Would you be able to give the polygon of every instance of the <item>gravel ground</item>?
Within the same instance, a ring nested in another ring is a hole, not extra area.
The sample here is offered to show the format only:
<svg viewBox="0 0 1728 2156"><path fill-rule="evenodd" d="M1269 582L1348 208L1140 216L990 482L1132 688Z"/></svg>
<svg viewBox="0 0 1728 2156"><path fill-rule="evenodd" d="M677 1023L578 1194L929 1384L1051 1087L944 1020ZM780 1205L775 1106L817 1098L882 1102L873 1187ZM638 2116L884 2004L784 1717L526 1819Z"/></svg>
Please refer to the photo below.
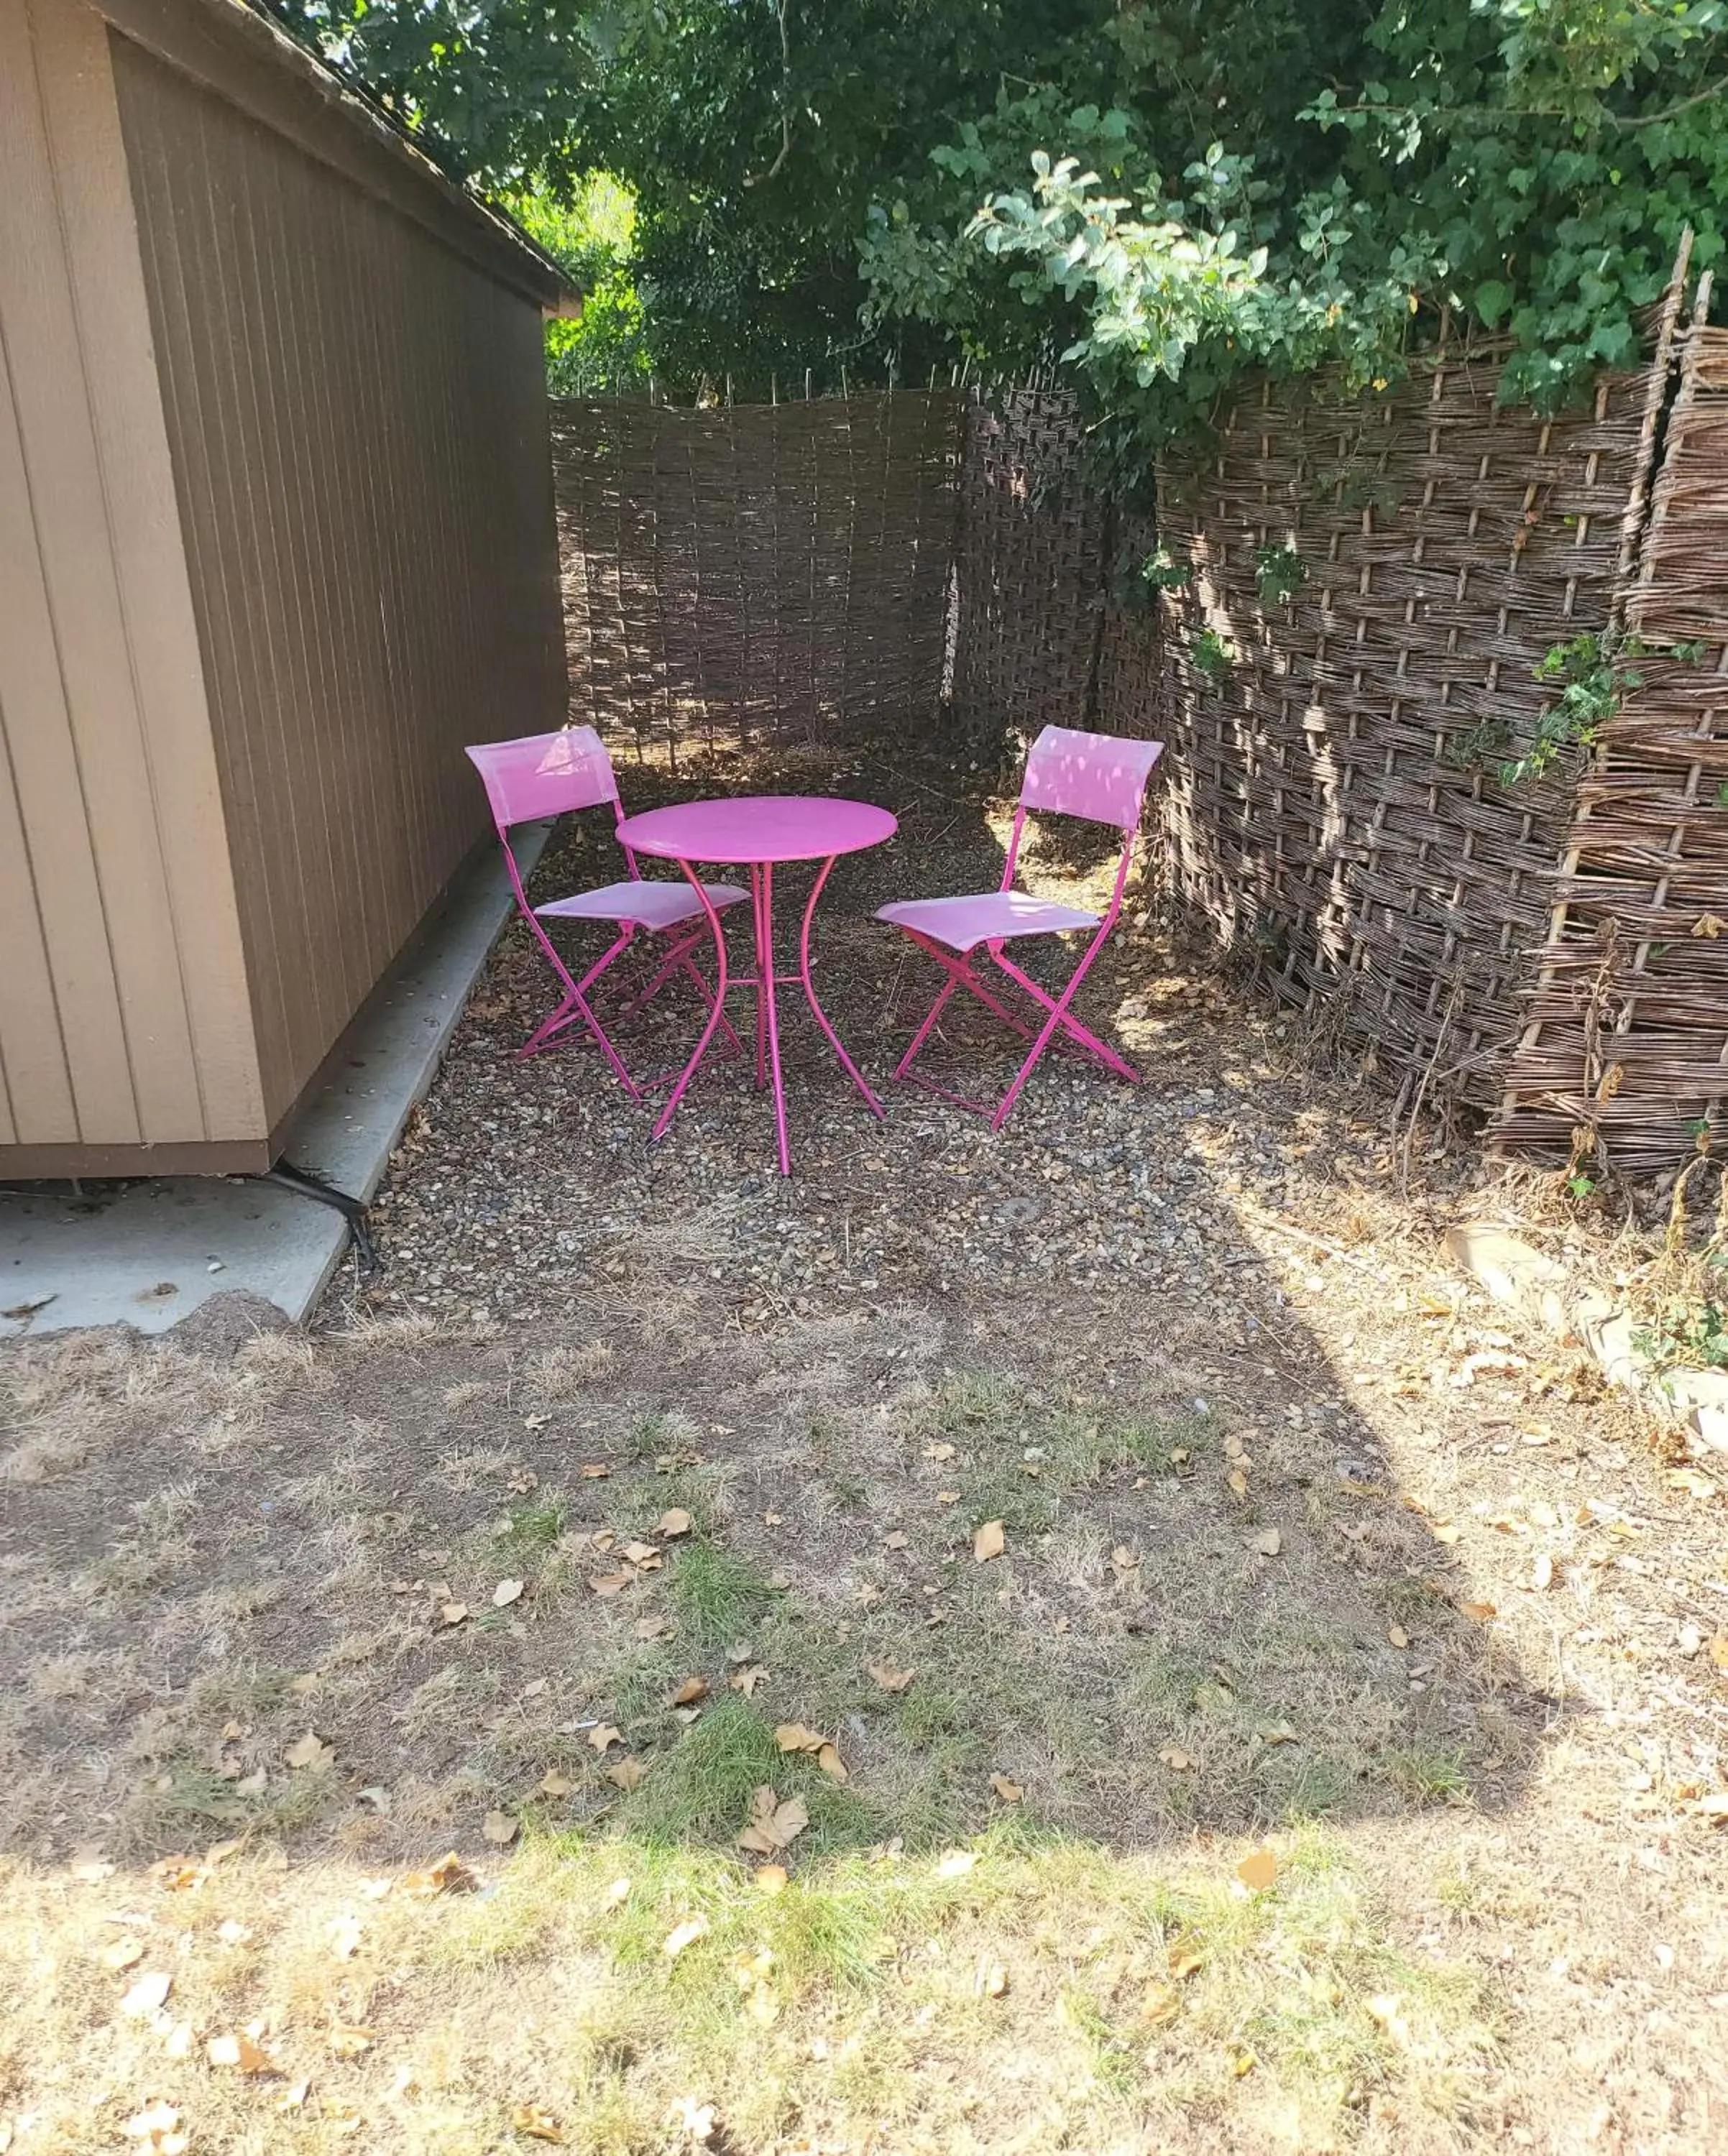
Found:
<svg viewBox="0 0 1728 2156"><path fill-rule="evenodd" d="M1303 1163L1319 1147L1375 1191L1392 1174L1383 1101L1290 1041L1285 1020L1241 998L1163 933L1140 886L1080 999L1081 1015L1139 1061L1146 1082L1133 1089L1062 1055L1047 1056L1002 1133L935 1096L887 1082L893 1063L938 983L933 966L870 915L890 896L994 886L1010 804L967 792L965 775L901 759L812 773L781 765L669 780L656 772L625 773L630 806L723 791L823 785L883 802L902 818L895 843L841 863L822 902L819 981L827 1009L888 1109L878 1124L853 1093L794 990L781 1004L793 1178L774 1173L771 1106L737 1060L707 1064L663 1142L649 1142L654 1108L630 1101L580 1045L517 1065L512 1053L549 1005L553 979L522 927L507 932L474 997L436 1088L406 1137L375 1214L386 1270L374 1285L350 1287L363 1306L506 1321L574 1315L597 1278L709 1276L744 1324L829 1312L877 1296L1119 1283L1155 1309L1241 1304L1250 1325L1277 1312L1257 1281L1242 1209L1298 1204ZM951 1008L928 1066L980 1094L1012 1073L1014 1046L989 1018ZM1097 901L1114 863L1088 827L1046 828L1026 861L1039 889ZM639 1073L671 1067L695 1037L692 999L671 990L619 1036ZM549 847L535 880L537 898L608 877L616 864L609 832L592 820ZM1424 1165L1447 1186L1474 1173L1456 1149ZM1061 973L1062 954L1041 946L1036 963ZM738 995L731 1015L747 1034L749 1002Z"/></svg>

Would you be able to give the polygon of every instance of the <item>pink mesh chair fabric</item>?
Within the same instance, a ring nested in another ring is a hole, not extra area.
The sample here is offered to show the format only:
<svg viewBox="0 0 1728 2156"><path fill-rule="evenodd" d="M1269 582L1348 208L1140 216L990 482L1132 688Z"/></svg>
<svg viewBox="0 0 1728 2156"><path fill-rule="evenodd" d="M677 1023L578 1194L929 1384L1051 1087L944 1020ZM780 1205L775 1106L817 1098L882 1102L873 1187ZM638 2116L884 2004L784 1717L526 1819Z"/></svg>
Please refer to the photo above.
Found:
<svg viewBox="0 0 1728 2156"><path fill-rule="evenodd" d="M1072 1000L1119 916L1146 789L1163 745L1052 726L1041 730L1028 756L1000 886L995 892L892 902L875 917L903 930L943 968L947 978L893 1074L897 1080L920 1085L989 1118L999 1130L1047 1048L1059 1040L1129 1082L1140 1082L1132 1065L1072 1017ZM1030 811L1065 814L1116 826L1123 836L1111 897L1103 916L1014 889L1026 819ZM913 1067L955 990L964 989L1031 1046L1000 1101L993 1106L968 1099L913 1075ZM1060 994L1053 997L1006 956L1005 946L1014 938L1090 930L1092 938ZM1015 1012L972 961L980 949L1008 985L1045 1014L1036 1029Z"/></svg>
<svg viewBox="0 0 1728 2156"><path fill-rule="evenodd" d="M634 852L625 847L628 878L534 906L529 905L509 835L513 826L609 803L616 823L623 820L615 775L604 743L591 727L573 727L550 733L467 747L485 787L519 911L563 987L563 1000L518 1052L519 1060L537 1053L580 1022L621 1084L634 1098L642 1095L593 1009L589 993L640 934L672 936L656 972L625 1008L631 1010L649 1000L674 975L687 976L711 1010L713 998L692 954L708 921L702 896L687 882L654 882L641 878ZM542 924L548 918L605 921L619 930L612 943L579 981L574 978ZM718 884L702 886L716 912L742 901L747 894L735 886ZM719 1021L736 1050L738 1040L723 1017Z"/></svg>

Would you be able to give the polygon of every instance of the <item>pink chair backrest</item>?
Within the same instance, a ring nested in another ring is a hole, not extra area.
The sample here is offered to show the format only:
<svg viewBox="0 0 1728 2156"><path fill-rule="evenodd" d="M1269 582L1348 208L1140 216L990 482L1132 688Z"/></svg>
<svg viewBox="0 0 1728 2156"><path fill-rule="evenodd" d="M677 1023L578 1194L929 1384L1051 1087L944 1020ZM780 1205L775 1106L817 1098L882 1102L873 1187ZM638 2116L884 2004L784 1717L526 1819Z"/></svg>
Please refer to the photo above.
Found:
<svg viewBox="0 0 1728 2156"><path fill-rule="evenodd" d="M1028 754L1020 798L1021 808L1071 815L1112 824L1130 833L1139 826L1148 778L1163 751L1161 742L1112 737L1050 726L1041 731Z"/></svg>
<svg viewBox="0 0 1728 2156"><path fill-rule="evenodd" d="M593 727L578 726L543 735L470 747L465 751L481 773L500 834L514 824L618 801L618 788L606 747Z"/></svg>

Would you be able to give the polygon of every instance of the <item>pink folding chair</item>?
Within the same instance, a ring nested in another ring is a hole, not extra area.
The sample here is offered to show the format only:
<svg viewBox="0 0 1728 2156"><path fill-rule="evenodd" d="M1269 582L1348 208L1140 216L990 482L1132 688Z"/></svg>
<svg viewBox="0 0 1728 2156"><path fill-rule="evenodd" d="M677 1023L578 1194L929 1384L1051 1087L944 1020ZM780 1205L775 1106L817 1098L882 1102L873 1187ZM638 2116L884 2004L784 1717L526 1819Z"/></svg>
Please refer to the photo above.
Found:
<svg viewBox="0 0 1728 2156"><path fill-rule="evenodd" d="M673 937L657 971L619 1015L645 1004L674 974L686 974L711 1010L714 998L691 952L710 932L702 900L689 881L643 880L633 850L623 845L629 879L532 907L528 901L509 837L514 825L610 803L615 825L623 820L616 780L606 748L593 728L584 726L466 748L485 785L519 909L564 988L563 1001L518 1052L518 1060L537 1055L578 1020L585 1026L620 1083L633 1098L641 1098L644 1088L632 1079L591 1006L590 991L641 932ZM579 982L573 977L543 924L550 918L612 922L620 932ZM733 886L703 886L716 911L742 901L748 894ZM737 1050L737 1037L722 1014L718 1024Z"/></svg>
<svg viewBox="0 0 1728 2156"><path fill-rule="evenodd" d="M994 893L898 901L880 909L876 917L904 930L949 975L892 1075L988 1116L993 1130L1000 1130L1045 1050L1059 1038L1131 1083L1141 1082L1136 1070L1072 1017L1071 1002L1119 916L1147 784L1164 745L1047 726L1036 739L1027 759L1000 888ZM1108 906L1102 916L1013 888L1027 812L1061 814L1119 826L1123 842ZM1032 1046L996 1106L964 1098L912 1073L912 1067L955 990L963 988ZM1085 952L1060 993L1053 997L1007 957L1004 945L1012 938L1092 930ZM973 955L981 948L1005 980L1047 1014L1036 1031L1013 1012L975 968Z"/></svg>

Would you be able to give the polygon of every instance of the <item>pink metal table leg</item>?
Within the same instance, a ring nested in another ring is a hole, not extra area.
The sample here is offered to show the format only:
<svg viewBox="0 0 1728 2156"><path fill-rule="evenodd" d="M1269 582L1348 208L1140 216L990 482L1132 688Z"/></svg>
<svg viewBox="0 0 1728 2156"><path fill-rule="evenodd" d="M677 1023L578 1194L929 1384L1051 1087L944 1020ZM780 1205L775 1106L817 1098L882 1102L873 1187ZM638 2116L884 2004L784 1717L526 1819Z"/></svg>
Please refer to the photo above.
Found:
<svg viewBox="0 0 1728 2156"><path fill-rule="evenodd" d="M859 1072L820 1005L812 980L810 940L816 906L824 886L838 856L829 856L815 879L804 911L800 951L800 975L808 1003L839 1060L872 1113L882 1120L884 1112L881 1104Z"/></svg>
<svg viewBox="0 0 1728 2156"><path fill-rule="evenodd" d="M795 979L777 973L774 954L772 865L764 863L750 868L757 973L734 983L755 988L757 1000L757 1084L773 1086L779 1173L790 1174L789 1147L779 1040L777 988ZM664 1136L723 1019L728 973L723 924L691 862L678 864L702 898L715 942L717 975L708 1017L696 1048L652 1127L654 1139ZM825 859L815 880L803 916L797 976L812 1012L841 1065L871 1111L881 1119L884 1110L852 1060L820 1003L812 978L811 937L816 904L837 856Z"/></svg>
<svg viewBox="0 0 1728 2156"><path fill-rule="evenodd" d="M764 864L753 873L759 879L761 893L758 926L759 1071L764 1019L769 1061L774 1092L779 1159L782 1176L790 1176L789 1152L778 1034L777 988L774 942L772 864Z"/></svg>
<svg viewBox="0 0 1728 2156"><path fill-rule="evenodd" d="M719 915L709 897L693 865L682 861L679 865L700 897L714 939L717 974L707 1018L694 1050L653 1127L651 1137L659 1140L665 1133L723 1019L728 986L728 958L723 928Z"/></svg>
<svg viewBox="0 0 1728 2156"><path fill-rule="evenodd" d="M769 989L766 984L772 972L772 928L764 929L765 868L753 865L750 870L754 949L758 970L756 983L756 1089L760 1091L765 1085Z"/></svg>

